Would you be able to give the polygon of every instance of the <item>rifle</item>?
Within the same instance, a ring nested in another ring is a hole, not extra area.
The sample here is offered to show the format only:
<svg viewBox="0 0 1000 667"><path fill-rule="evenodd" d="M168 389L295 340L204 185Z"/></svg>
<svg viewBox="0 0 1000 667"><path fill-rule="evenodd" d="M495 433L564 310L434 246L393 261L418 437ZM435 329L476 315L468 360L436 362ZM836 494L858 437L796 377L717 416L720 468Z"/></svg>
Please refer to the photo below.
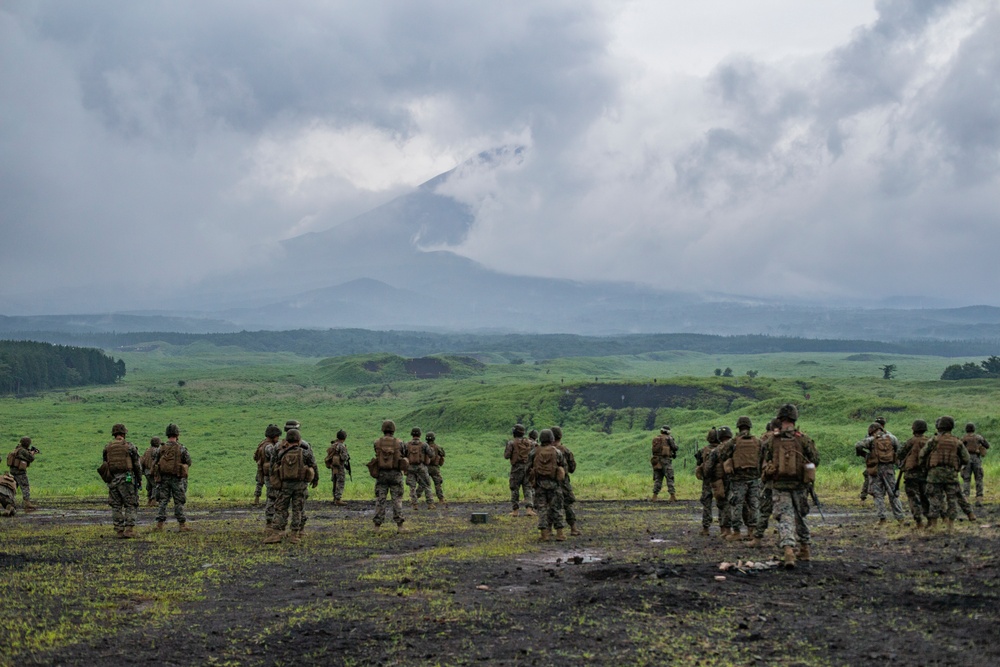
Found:
<svg viewBox="0 0 1000 667"><path fill-rule="evenodd" d="M887 477L883 472L881 476L887 491L891 497L890 500L898 500L898 478L895 487L891 484L892 480L891 472Z"/></svg>
<svg viewBox="0 0 1000 667"><path fill-rule="evenodd" d="M347 473L352 483L354 481L353 480L351 468L350 461L348 461L344 463L344 469Z"/></svg>
<svg viewBox="0 0 1000 667"><path fill-rule="evenodd" d="M823 512L818 498L816 494L814 489L814 485L810 483L807 485L807 489L815 507L817 508L824 523L825 523L825 516Z"/></svg>
<svg viewBox="0 0 1000 667"><path fill-rule="evenodd" d="M903 471L901 467L896 478L894 488L894 495L898 496L899 488L901 479L903 475Z"/></svg>

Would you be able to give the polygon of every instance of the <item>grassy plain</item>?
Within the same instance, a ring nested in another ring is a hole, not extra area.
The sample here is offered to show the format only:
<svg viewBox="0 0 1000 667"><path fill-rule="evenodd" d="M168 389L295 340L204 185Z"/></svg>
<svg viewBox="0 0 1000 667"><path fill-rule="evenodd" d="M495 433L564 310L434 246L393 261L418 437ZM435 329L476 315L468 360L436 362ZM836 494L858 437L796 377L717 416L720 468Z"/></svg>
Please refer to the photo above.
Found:
<svg viewBox="0 0 1000 667"><path fill-rule="evenodd" d="M616 357L566 358L517 364L450 359L453 375L422 380L401 373L399 360L380 355L322 360L286 354L256 353L198 343L185 347L152 344L146 352L123 352L129 373L120 384L18 398L0 397L0 440L9 450L22 435L30 435L42 452L29 474L36 498L99 497L106 492L95 471L113 422L124 422L140 451L171 422L177 423L194 458L189 493L194 499L244 502L252 494L254 470L251 454L267 425L293 418L303 422L303 435L322 451L339 428L348 430L355 475L345 494L352 499L370 499L373 485L364 468L381 420L392 417L405 438L412 426L435 431L449 456L444 471L449 498L493 502L508 496L502 448L515 421L539 429L559 423L580 464L574 483L583 497L602 499L643 497L649 491L649 443L656 427L669 422L682 451L674 466L681 492L689 498L698 492L691 454L712 425L730 424L744 413L760 428L784 401L800 405L800 427L817 441L823 457L817 488L823 494L849 494L859 483L861 466L852 448L876 414L886 416L891 430L905 440L912 419L952 414L960 425L970 419L989 440L1000 426L995 410L1000 394L1000 380L944 382L937 379L945 365L968 360L892 355L830 353L743 355L715 355L672 351ZM883 380L880 365L896 364L897 379ZM714 370L732 368L734 377L716 377ZM988 476L998 471L988 458ZM680 398L669 394L676 389L688 393Z"/></svg>

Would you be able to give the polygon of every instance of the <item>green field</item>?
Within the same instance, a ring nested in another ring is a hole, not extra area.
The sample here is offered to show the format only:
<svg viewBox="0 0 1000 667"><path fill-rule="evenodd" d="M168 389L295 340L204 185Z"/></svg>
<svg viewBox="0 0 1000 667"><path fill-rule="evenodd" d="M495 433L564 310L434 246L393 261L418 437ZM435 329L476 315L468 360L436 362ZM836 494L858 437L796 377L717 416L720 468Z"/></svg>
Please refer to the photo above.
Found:
<svg viewBox="0 0 1000 667"><path fill-rule="evenodd" d="M405 359L388 355L318 359L279 353L256 353L198 343L187 346L153 345L145 352L114 353L124 359L129 373L118 385L53 392L24 398L0 397L0 441L8 452L22 435L29 435L43 452L29 471L33 494L41 502L54 497L100 497L106 492L95 471L113 423L124 422L140 451L171 422L177 423L194 460L188 492L195 499L240 503L251 497L255 470L251 455L267 424L299 419L305 438L322 451L339 428L348 430L355 479L346 486L348 499L371 498L373 485L364 467L382 419L393 418L404 437L414 425L435 432L449 455L443 471L448 495L453 499L497 501L508 496L503 446L515 421L539 429L559 424L580 465L573 484L586 498L638 498L650 493L649 442L659 424L669 423L682 451L675 465L681 495L696 495L691 453L711 425L734 425L738 415L750 415L757 431L785 401L800 405L800 427L817 441L823 460L816 488L825 496L848 498L860 483L861 462L853 454L853 445L876 415L886 416L890 430L905 440L912 419L952 414L959 424L973 420L987 439L997 440L1000 380L939 381L944 366L978 359L835 353L723 355L667 351L628 356L509 361L497 356L442 356L430 364L448 370L447 376L418 380ZM896 364L896 379L883 380L880 365ZM323 477L319 498L329 496L329 478ZM714 370L732 368L733 377L716 377ZM999 470L988 460L987 475Z"/></svg>

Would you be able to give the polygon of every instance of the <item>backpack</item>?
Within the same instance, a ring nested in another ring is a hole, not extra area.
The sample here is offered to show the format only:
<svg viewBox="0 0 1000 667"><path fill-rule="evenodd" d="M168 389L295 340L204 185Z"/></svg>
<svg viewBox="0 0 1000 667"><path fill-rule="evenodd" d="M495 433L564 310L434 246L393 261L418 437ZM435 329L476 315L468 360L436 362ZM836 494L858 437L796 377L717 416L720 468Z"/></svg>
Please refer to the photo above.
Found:
<svg viewBox="0 0 1000 667"><path fill-rule="evenodd" d="M253 459L258 465L258 469L263 469L266 458L265 453L265 447L271 440L265 439L260 442L253 455Z"/></svg>
<svg viewBox="0 0 1000 667"><path fill-rule="evenodd" d="M105 451L110 473L114 475L131 471L132 465L129 448L129 443L115 440L110 442L107 446Z"/></svg>
<svg viewBox="0 0 1000 667"><path fill-rule="evenodd" d="M10 452L7 457L7 461L6 462L7 466L12 468L17 467L16 449Z"/></svg>
<svg viewBox="0 0 1000 667"><path fill-rule="evenodd" d="M313 471L311 467L307 466L304 460L304 451L302 447L298 445L292 445L286 447L280 456L278 473L281 481L312 481Z"/></svg>
<svg viewBox="0 0 1000 667"><path fill-rule="evenodd" d="M161 475L165 474L176 476L181 476L181 445L177 442L172 442L168 441L160 446L159 457L156 467Z"/></svg>
<svg viewBox="0 0 1000 667"><path fill-rule="evenodd" d="M884 433L874 439L872 449L872 457L878 464L891 463L895 462L895 452L892 439Z"/></svg>
<svg viewBox="0 0 1000 667"><path fill-rule="evenodd" d="M760 447L760 441L754 436L747 435L736 438L733 448L731 461L734 471L740 471L757 470L759 465Z"/></svg>
<svg viewBox="0 0 1000 667"><path fill-rule="evenodd" d="M412 440L406 443L407 453L407 458L410 465L419 465L424 463L423 442L419 440Z"/></svg>
<svg viewBox="0 0 1000 667"><path fill-rule="evenodd" d="M798 482L803 481L805 472L805 458L802 445L797 437L790 437L779 435L773 439L772 444L773 448L772 461L774 468L774 480L787 482L791 481Z"/></svg>
<svg viewBox="0 0 1000 667"><path fill-rule="evenodd" d="M445 458L445 452L443 448L435 444L431 445L432 451L432 459L431 464L438 467L443 466Z"/></svg>
<svg viewBox="0 0 1000 667"><path fill-rule="evenodd" d="M962 439L963 444L966 446L968 452L971 454L981 455L982 451L978 434L974 433L967 433Z"/></svg>
<svg viewBox="0 0 1000 667"><path fill-rule="evenodd" d="M376 441L375 447L377 462L379 470L395 470L400 468L400 458L399 442L395 437L389 436L385 436Z"/></svg>
<svg viewBox="0 0 1000 667"><path fill-rule="evenodd" d="M536 450L532 470L536 479L540 478L555 479L557 475L558 461L558 451L554 446L545 445Z"/></svg>
<svg viewBox="0 0 1000 667"><path fill-rule="evenodd" d="M341 465L341 458L339 454L339 450L336 444L331 444L324 460L324 465L329 469L340 469Z"/></svg>
<svg viewBox="0 0 1000 667"><path fill-rule="evenodd" d="M915 436L910 440L911 447L906 457L901 463L901 468L907 472L912 471L918 468L918 462L920 453L928 441L928 437L924 435Z"/></svg>
<svg viewBox="0 0 1000 667"><path fill-rule="evenodd" d="M962 444L960 440L954 436L948 434L937 436L932 440L934 447L928 458L928 468L932 468L943 466L959 470L961 466L958 454L958 449Z"/></svg>
<svg viewBox="0 0 1000 667"><path fill-rule="evenodd" d="M512 465L514 465L527 462L531 448L530 441L524 437L518 437L511 441L513 445L512 452L510 460Z"/></svg>

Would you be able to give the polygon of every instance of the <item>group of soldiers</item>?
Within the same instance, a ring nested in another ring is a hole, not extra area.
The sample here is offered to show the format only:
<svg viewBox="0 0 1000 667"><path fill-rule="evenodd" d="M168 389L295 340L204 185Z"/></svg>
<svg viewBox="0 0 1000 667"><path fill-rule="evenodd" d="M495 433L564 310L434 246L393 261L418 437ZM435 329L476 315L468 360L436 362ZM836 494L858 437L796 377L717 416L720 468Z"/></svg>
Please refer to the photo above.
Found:
<svg viewBox="0 0 1000 667"><path fill-rule="evenodd" d="M532 430L526 434L524 425L516 424L512 431L512 439L508 440L505 447L504 456L510 463L509 486L511 493L512 516L520 516L519 502L523 496L526 516L537 516L540 541L550 541L553 537L560 542L566 539L564 529L568 524L571 536L581 535L574 506L576 501L571 482L571 476L576 470L576 461L572 452L562 441L562 429L556 426L540 431Z"/></svg>
<svg viewBox="0 0 1000 667"><path fill-rule="evenodd" d="M971 523L977 520L968 498L972 489L971 480L975 477L976 505L981 506L984 492L982 459L990 445L971 422L965 425L965 434L961 439L954 435L955 422L951 416L942 416L935 423L936 435L927 436L928 426L925 420L917 419L911 424L912 437L902 444L886 427L885 419L879 418L869 426L867 437L854 444L857 455L866 459L865 478L861 493L862 502L870 494L873 498L879 523L885 523L887 519L886 500L896 521L903 521L904 515L899 490L901 479L914 522L914 529L934 528L940 519L951 529L960 509ZM960 484L959 474L965 485Z"/></svg>
<svg viewBox="0 0 1000 667"><path fill-rule="evenodd" d="M16 513L16 489L20 489L22 494L24 509L28 513L38 508L31 500L31 493L27 470L40 452L38 448L32 445L31 437L22 437L14 449L8 454L6 462L10 472L0 475L0 515L13 517Z"/></svg>

